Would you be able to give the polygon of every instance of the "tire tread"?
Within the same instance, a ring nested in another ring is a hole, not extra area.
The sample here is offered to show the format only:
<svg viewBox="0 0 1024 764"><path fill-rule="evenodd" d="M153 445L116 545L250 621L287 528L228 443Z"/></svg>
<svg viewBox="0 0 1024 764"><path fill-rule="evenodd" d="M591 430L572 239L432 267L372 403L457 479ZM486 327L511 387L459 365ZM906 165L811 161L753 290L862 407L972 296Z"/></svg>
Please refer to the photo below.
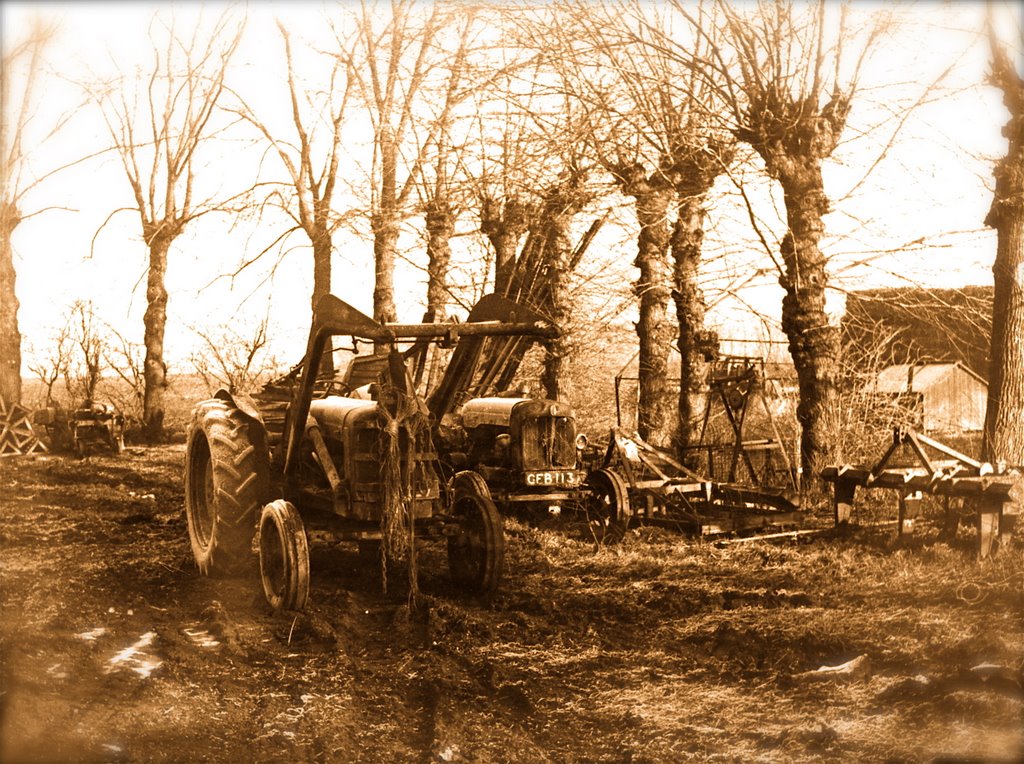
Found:
<svg viewBox="0 0 1024 764"><path fill-rule="evenodd" d="M269 467L268 455L261 452L253 441L250 421L226 401L211 399L200 403L195 409L189 429L189 454L195 437L206 437L214 474L214 489L215 517L208 550L197 550L195 540L192 547L202 573L233 575L246 572L253 564L252 545L259 513L266 498ZM203 479L202 476L188 475L187 479ZM191 495L186 490L186 502L191 501ZM193 467L187 462L185 470L190 471Z"/></svg>

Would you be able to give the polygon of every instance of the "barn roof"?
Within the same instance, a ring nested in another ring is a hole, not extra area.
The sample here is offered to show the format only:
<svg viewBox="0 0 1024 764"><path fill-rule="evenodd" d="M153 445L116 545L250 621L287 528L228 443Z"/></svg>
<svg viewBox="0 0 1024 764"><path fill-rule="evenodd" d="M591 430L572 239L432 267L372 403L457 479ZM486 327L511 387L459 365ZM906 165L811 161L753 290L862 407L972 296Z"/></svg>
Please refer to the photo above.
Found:
<svg viewBox="0 0 1024 764"><path fill-rule="evenodd" d="M952 374L963 374L987 386L984 379L967 367L958 362L948 363L914 364L899 364L888 367L879 372L874 385L876 391L890 393L917 392L925 392L932 387L948 378Z"/></svg>
<svg viewBox="0 0 1024 764"><path fill-rule="evenodd" d="M993 288L989 286L964 286L954 289L932 289L905 287L854 291L847 296L845 316L842 321L843 341L854 359L869 363L882 359L898 364L947 363L959 362L984 378L988 375L992 314Z"/></svg>

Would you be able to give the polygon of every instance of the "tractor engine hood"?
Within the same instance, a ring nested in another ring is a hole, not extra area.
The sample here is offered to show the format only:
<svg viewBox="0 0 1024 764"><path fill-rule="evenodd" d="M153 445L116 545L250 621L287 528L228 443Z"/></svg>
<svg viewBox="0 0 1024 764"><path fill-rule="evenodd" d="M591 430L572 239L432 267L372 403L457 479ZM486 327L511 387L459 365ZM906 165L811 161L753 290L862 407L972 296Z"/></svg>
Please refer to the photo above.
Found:
<svg viewBox="0 0 1024 764"><path fill-rule="evenodd" d="M359 422L377 418L377 401L356 399L339 396L330 396L310 402L310 413L322 430L338 439L345 430L354 426Z"/></svg>
<svg viewBox="0 0 1024 764"><path fill-rule="evenodd" d="M483 397L467 401L460 410L463 427L470 429L483 425L510 427L514 410L517 416L530 415L536 417L545 416L574 418L574 411L568 404L550 400L518 397Z"/></svg>

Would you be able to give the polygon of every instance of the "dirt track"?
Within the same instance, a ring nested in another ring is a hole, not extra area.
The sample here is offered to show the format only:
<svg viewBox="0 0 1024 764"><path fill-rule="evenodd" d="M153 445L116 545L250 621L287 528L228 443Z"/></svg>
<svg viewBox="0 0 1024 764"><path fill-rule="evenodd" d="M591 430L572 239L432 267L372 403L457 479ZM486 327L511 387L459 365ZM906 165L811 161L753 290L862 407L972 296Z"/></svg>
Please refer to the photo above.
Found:
<svg viewBox="0 0 1024 764"><path fill-rule="evenodd" d="M410 612L398 572L384 597L377 571L351 550L314 539L312 607L302 616L270 614L255 581L204 580L194 570L182 514L181 446L130 450L122 457L6 459L0 465L0 656L2 760L149 761L431 761L928 760L944 754L1011 761L1024 754L1019 679L1024 660L1024 553L1018 544L983 565L971 559L969 538L951 548L926 539L901 550L877 535L815 542L807 545L744 544L721 549L649 531L629 535L620 547L596 549L571 528L539 530L508 521L508 575L499 594L488 602L463 599L447 586L443 556L429 549L420 556L422 606ZM820 681L799 674L866 655L871 669L856 678ZM985 683L966 670L983 662L1006 669Z"/></svg>

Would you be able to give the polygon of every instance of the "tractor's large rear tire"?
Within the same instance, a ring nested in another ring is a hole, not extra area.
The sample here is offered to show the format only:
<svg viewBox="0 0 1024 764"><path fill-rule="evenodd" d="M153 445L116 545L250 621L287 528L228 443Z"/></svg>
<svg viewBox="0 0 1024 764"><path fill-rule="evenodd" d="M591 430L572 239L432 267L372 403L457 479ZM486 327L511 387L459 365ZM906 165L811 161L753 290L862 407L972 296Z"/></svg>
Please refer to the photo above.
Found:
<svg viewBox="0 0 1024 764"><path fill-rule="evenodd" d="M451 509L452 514L458 522L460 532L448 538L448 558L450 571L453 582L468 592L474 594L489 594L497 588L504 571L505 540L502 520L494 503L489 496L474 492L457 493Z"/></svg>
<svg viewBox="0 0 1024 764"><path fill-rule="evenodd" d="M201 572L206 575L229 576L248 572L253 566L252 546L259 511L269 496L269 456L263 427L224 400L212 399L200 403L195 409L188 433L185 470L185 502L187 526L194 558Z"/></svg>

